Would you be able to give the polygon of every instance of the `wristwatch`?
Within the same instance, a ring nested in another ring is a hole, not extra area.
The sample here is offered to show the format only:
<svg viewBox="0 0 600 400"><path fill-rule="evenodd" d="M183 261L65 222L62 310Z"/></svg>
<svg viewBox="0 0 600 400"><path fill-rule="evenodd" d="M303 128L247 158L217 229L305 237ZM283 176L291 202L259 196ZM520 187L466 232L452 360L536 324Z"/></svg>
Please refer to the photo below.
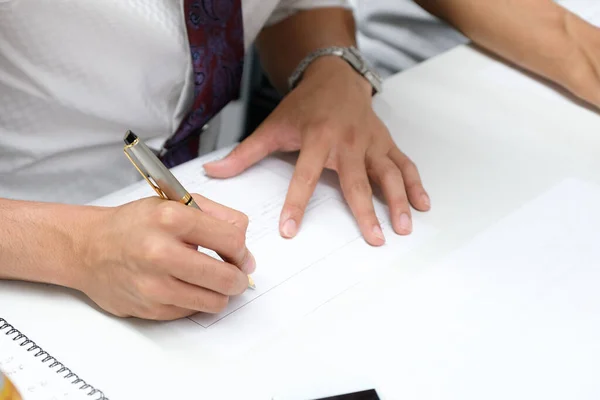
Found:
<svg viewBox="0 0 600 400"><path fill-rule="evenodd" d="M331 55L340 57L347 62L373 86L373 95L382 91L382 85L383 81L381 77L368 63L357 48L353 47L333 47L325 48L319 49L310 54L304 59L300 63L288 80L289 89L293 90L297 85L301 79L307 67L315 60L320 57Z"/></svg>

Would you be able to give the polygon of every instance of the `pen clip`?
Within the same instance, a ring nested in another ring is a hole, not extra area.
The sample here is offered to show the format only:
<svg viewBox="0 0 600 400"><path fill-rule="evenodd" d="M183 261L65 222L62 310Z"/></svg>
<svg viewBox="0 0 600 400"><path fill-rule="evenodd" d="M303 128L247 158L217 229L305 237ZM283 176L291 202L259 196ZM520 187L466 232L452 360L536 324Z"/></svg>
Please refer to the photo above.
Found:
<svg viewBox="0 0 600 400"><path fill-rule="evenodd" d="M166 195L154 181L151 176L143 172L141 168L139 167L135 161L127 151L128 147L130 147L133 145L129 145L124 147L124 152L126 156L134 166L137 170L148 183L162 199L168 199Z"/></svg>

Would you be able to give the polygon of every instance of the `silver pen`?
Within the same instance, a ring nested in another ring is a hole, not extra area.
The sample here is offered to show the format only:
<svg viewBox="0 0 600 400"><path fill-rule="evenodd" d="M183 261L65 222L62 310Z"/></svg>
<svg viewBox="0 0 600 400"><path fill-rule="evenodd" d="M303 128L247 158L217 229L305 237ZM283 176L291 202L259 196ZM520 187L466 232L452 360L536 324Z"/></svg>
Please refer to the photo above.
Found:
<svg viewBox="0 0 600 400"><path fill-rule="evenodd" d="M161 198L169 200L177 201L185 205L201 210L191 195L176 178L149 147L148 147L131 131L127 131L124 138L125 145L124 152L127 157L142 176ZM249 283L248 287L252 289L256 289L252 277L248 276Z"/></svg>
<svg viewBox="0 0 600 400"><path fill-rule="evenodd" d="M124 140L125 144L124 149L125 154L139 172L161 198L176 201L200 210L200 208L186 189L181 184L164 164L160 160L150 148L145 145L133 132L129 131L125 135Z"/></svg>

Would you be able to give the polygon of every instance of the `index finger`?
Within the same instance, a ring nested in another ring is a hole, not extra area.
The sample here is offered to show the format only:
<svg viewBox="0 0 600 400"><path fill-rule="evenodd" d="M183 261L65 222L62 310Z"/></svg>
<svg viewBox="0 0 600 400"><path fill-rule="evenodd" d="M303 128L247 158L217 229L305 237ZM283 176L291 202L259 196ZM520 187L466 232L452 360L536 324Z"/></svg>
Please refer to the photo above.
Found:
<svg viewBox="0 0 600 400"><path fill-rule="evenodd" d="M194 193L192 196L200 208L201 210L218 219L228 222L241 229L246 231L248 227L248 216L241 212L218 203L211 200L198 194Z"/></svg>
<svg viewBox="0 0 600 400"><path fill-rule="evenodd" d="M254 258L246 246L245 231L228 222L220 220L206 213L179 203L171 202L165 202L159 210L158 219L161 228L175 236L185 243L200 246L215 251L226 261L237 266L248 275L254 271L256 264Z"/></svg>

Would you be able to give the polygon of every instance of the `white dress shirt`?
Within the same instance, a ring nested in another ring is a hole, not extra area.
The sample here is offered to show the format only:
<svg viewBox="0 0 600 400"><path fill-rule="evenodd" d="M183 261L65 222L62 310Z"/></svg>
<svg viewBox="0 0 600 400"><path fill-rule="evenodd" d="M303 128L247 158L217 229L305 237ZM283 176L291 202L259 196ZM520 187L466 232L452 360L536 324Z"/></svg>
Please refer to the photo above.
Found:
<svg viewBox="0 0 600 400"><path fill-rule="evenodd" d="M72 203L86 203L135 181L140 177L122 152L122 138L126 130L131 129L146 140L167 135L175 131L193 100L192 70L183 14L183 0L0 0L0 197ZM250 46L263 26L282 20L297 10L322 6L347 6L346 0L242 0L246 49Z"/></svg>
<svg viewBox="0 0 600 400"><path fill-rule="evenodd" d="M396 73L411 67L416 64L458 45L467 42L466 38L445 23L425 11L412 0L354 0L359 28L358 43L364 55L379 72L384 76Z"/></svg>

